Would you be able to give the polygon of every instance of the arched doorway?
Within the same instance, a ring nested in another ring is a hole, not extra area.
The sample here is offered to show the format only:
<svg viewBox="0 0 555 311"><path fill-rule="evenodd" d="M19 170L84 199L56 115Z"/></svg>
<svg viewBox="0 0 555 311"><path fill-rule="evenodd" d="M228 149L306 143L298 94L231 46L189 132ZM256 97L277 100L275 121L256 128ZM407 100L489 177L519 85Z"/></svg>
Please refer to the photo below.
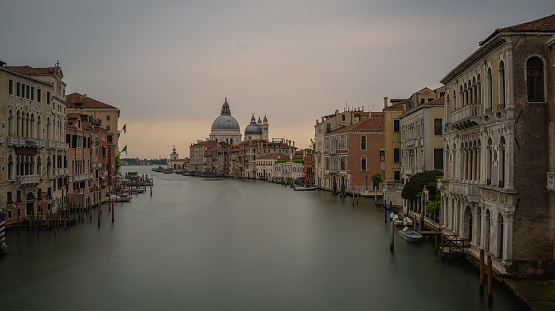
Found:
<svg viewBox="0 0 555 311"><path fill-rule="evenodd" d="M33 192L29 192L26 197L26 212L27 216L32 215L34 215L35 211L35 198Z"/></svg>
<svg viewBox="0 0 555 311"><path fill-rule="evenodd" d="M467 239L468 239L469 243L472 242L472 212L470 207L466 206L463 218L463 229L462 236Z"/></svg>
<svg viewBox="0 0 555 311"><path fill-rule="evenodd" d="M489 250L490 238L490 213L489 209L487 210L486 211L485 223L484 230L485 228L484 237L484 248L487 252Z"/></svg>
<svg viewBox="0 0 555 311"><path fill-rule="evenodd" d="M498 235L497 240L497 251L498 257L504 258L503 257L503 251L504 231L504 221L503 216L500 214L498 215L497 224Z"/></svg>

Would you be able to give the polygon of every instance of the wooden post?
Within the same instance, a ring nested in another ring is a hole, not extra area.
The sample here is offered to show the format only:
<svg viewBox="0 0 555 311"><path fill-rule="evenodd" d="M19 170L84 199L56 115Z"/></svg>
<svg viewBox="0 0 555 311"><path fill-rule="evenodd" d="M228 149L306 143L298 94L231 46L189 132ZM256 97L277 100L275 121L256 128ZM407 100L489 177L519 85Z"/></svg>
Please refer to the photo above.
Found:
<svg viewBox="0 0 555 311"><path fill-rule="evenodd" d="M394 225L392 221L390 221L390 252L394 252Z"/></svg>
<svg viewBox="0 0 555 311"><path fill-rule="evenodd" d="M487 263L488 267L488 304L490 304L490 306L493 302L492 289L493 277L492 260L490 255L488 255Z"/></svg>
<svg viewBox="0 0 555 311"><path fill-rule="evenodd" d="M100 217L101 213L101 193L99 189L98 198L98 227L100 227L101 221Z"/></svg>
<svg viewBox="0 0 555 311"><path fill-rule="evenodd" d="M480 249L479 260L479 266L480 280L480 284L479 291L480 295L483 295L484 285L484 281L485 277L484 272L485 274L484 263L484 249Z"/></svg>
<svg viewBox="0 0 555 311"><path fill-rule="evenodd" d="M434 246L436 256L437 254L438 244L437 246L438 241L437 237L438 233L436 231L434 234Z"/></svg>
<svg viewBox="0 0 555 311"><path fill-rule="evenodd" d="M110 196L111 202L110 201L109 199L108 203L110 206L110 202L112 207L112 209L111 207L112 215L112 224L114 221L114 198L111 197L111 194Z"/></svg>

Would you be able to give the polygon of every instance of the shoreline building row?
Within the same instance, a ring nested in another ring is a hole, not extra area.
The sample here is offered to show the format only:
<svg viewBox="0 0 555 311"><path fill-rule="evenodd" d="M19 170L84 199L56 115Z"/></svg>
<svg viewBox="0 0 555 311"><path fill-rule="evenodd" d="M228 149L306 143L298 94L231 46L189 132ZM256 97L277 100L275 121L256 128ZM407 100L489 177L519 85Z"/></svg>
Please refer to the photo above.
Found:
<svg viewBox="0 0 555 311"><path fill-rule="evenodd" d="M66 95L66 84L63 80L63 73L58 63L54 67L36 68L28 66L8 66L0 61L0 116L2 123L0 130L0 207L6 214L6 225L9 226L33 220L45 220L71 203L75 206L87 208L92 204L103 198L96 195L97 189L103 189L102 196L106 194L107 188L114 183L115 157L117 153L117 120L119 109L99 102L94 102L110 107L116 114L110 114L112 130L106 128L106 121L93 116L99 107L85 103L81 95L80 107L74 107L74 94Z"/></svg>
<svg viewBox="0 0 555 311"><path fill-rule="evenodd" d="M384 99L382 139L383 143L377 160L384 178L383 189L384 200L401 207L413 217L424 219L427 225L439 231L447 238L461 240L464 244L468 257L477 261L481 250L492 258L494 271L499 274L520 277L554 278L555 272L555 14L534 21L498 29L479 44L479 48L448 73L440 82L445 85L434 90L425 88L404 99ZM361 150L362 141L353 145L337 134L374 117L360 110L353 109L325 116L315 126L315 183L321 189L332 190L345 182L348 165L360 160L349 153ZM425 212L426 206L433 199L422 193L420 200L406 200L401 197L402 189L414 174L434 170L440 171L444 175L436 181L441 194L439 212ZM350 173L362 174L361 167L354 167Z"/></svg>

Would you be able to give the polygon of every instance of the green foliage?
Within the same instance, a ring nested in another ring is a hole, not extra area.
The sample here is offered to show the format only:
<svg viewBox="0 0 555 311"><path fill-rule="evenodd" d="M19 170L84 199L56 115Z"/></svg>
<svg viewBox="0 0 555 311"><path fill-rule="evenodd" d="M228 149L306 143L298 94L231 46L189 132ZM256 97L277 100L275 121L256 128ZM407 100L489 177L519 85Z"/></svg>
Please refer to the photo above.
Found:
<svg viewBox="0 0 555 311"><path fill-rule="evenodd" d="M401 194L402 198L410 200L418 199L420 196L425 185L429 192L429 198L435 198L437 193L437 178L442 176L442 172L436 170L434 171L429 171L418 173L411 177L409 181L405 185L403 189Z"/></svg>
<svg viewBox="0 0 555 311"><path fill-rule="evenodd" d="M291 162L295 163L304 163L304 160L300 159L296 159Z"/></svg>
<svg viewBox="0 0 555 311"><path fill-rule="evenodd" d="M115 173L117 174L119 172L120 168L121 164L120 166L119 158L117 155L115 158Z"/></svg>
<svg viewBox="0 0 555 311"><path fill-rule="evenodd" d="M289 160L277 160L276 163L282 163L289 162Z"/></svg>
<svg viewBox="0 0 555 311"><path fill-rule="evenodd" d="M378 173L372 176L371 177L371 178L374 184L375 183L379 183L383 182L382 174Z"/></svg>

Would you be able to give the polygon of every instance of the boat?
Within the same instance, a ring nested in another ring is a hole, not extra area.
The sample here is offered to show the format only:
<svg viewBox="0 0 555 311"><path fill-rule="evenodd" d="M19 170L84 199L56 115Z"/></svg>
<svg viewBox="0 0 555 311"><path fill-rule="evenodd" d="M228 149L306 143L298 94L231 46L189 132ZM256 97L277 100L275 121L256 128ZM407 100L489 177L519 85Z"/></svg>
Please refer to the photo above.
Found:
<svg viewBox="0 0 555 311"><path fill-rule="evenodd" d="M131 200L133 198L130 196L125 196L111 195L110 198L110 200L113 200L115 202L126 202Z"/></svg>
<svg viewBox="0 0 555 311"><path fill-rule="evenodd" d="M406 214L402 213L398 213L400 214L395 214L392 219L394 223L395 226L400 227L411 227L413 224L413 222Z"/></svg>
<svg viewBox="0 0 555 311"><path fill-rule="evenodd" d="M306 186L307 187L301 186L296 186L298 187L294 187L294 191L314 191L318 189L319 188L312 186L314 187Z"/></svg>
<svg viewBox="0 0 555 311"><path fill-rule="evenodd" d="M419 242L423 239L423 235L419 233L408 229L408 227L405 227L403 230L398 232L401 237L405 240L409 242Z"/></svg>
<svg viewBox="0 0 555 311"><path fill-rule="evenodd" d="M168 168L167 168L163 171L165 175L166 174L171 174L172 173L172 169Z"/></svg>

